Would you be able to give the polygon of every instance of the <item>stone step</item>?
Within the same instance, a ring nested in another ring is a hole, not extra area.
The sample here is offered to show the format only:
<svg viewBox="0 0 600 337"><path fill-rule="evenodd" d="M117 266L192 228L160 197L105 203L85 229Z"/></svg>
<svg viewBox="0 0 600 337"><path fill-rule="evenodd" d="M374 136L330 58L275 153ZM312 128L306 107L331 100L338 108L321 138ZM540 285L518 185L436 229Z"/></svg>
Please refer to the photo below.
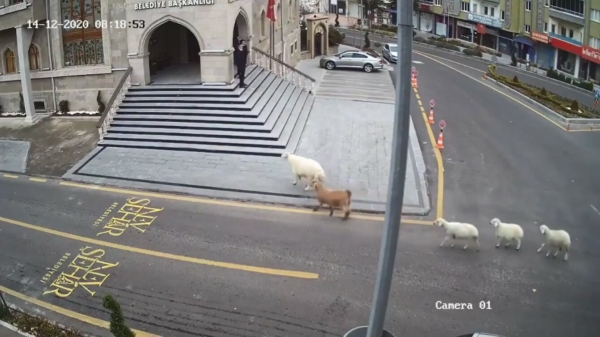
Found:
<svg viewBox="0 0 600 337"><path fill-rule="evenodd" d="M313 95L306 93L307 97L303 104L299 118L295 122L292 132L288 140L285 152L295 153L297 147L299 142L313 106L315 98Z"/></svg>
<svg viewBox="0 0 600 337"><path fill-rule="evenodd" d="M226 146L245 147L261 147L285 149L287 143L279 140L265 140L255 139L233 138L210 137L194 136L163 135L139 134L120 134L110 133L103 138L106 140L117 140L124 141L147 142L172 143L193 144Z"/></svg>
<svg viewBox="0 0 600 337"><path fill-rule="evenodd" d="M189 151L217 153L265 156L279 157L285 152L281 149L271 148L245 147L225 146L198 144L168 143L124 141L112 140L105 140L99 143L99 146L131 148L151 149L175 151Z"/></svg>
<svg viewBox="0 0 600 337"><path fill-rule="evenodd" d="M128 124L129 126L145 122L160 122L165 123L170 122L190 124L190 126L196 126L192 124L209 123L209 117L197 115L184 116L176 115L164 115L158 114L146 115L136 114L134 115L117 115L111 125L124 125L123 122L128 121L133 122ZM255 116L241 117L238 115L232 114L230 119L227 119L225 114L222 118L214 121L217 123L223 123L225 122L233 124L257 124L261 125L264 123L257 121ZM181 125L174 125L171 127L184 127ZM161 126L167 126L170 124L164 124ZM234 114L234 111L230 112Z"/></svg>
<svg viewBox="0 0 600 337"><path fill-rule="evenodd" d="M150 103L128 102L125 101L120 104L120 109L151 109L159 110L177 108L181 109L212 110L229 110L248 111L253 110L259 101L260 100L266 103L283 81L284 80L273 75L269 75L260 87L256 94L252 95L248 101L242 104L226 104L204 103L190 103L172 102L164 103L160 102ZM264 101L260 99L264 97Z"/></svg>
<svg viewBox="0 0 600 337"><path fill-rule="evenodd" d="M157 85L153 84L146 86L134 86L129 89L130 91L151 90L160 91L183 90L192 90L215 91L231 91L237 89L239 85L239 81L236 77L231 84L225 85L209 85L205 84L197 85L173 84L169 84ZM249 76L254 70L264 71L264 69L255 65L251 65L246 68L246 76Z"/></svg>
<svg viewBox="0 0 600 337"><path fill-rule="evenodd" d="M152 92L152 96L133 96L128 93L123 100L123 104L132 103L202 103L231 104L241 104L246 103L251 96L255 93L261 93L262 84L266 82L269 77L272 81L276 76L265 71L258 75L257 79L245 89L239 97L230 97L200 96L194 96L188 95L184 96L168 95L167 96L161 95L157 92ZM173 93L179 93L182 91L173 91ZM187 94L195 92L193 91L187 91Z"/></svg>

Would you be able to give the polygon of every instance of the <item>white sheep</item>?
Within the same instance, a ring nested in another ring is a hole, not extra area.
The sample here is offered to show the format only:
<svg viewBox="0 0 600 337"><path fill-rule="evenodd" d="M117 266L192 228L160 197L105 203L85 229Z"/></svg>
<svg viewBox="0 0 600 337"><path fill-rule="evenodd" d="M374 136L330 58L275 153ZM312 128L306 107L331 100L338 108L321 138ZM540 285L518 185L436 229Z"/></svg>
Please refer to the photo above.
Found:
<svg viewBox="0 0 600 337"><path fill-rule="evenodd" d="M543 249L546 244L549 246L547 252L546 257L548 257L553 247L558 249L554 255L555 258L562 249L565 253L564 258L565 261L568 260L568 253L570 249L571 244L570 235L564 230L551 230L547 225L540 225L540 232L545 236L546 240L540 247L537 251L539 253Z"/></svg>
<svg viewBox="0 0 600 337"><path fill-rule="evenodd" d="M286 158L289 163L292 169L295 179L292 185L296 185L298 181L303 178L312 182L305 186L305 190L309 190L313 186L312 181L317 181L323 184L325 179L325 174L323 169L320 164L316 161L312 159L296 155L287 152L281 155L281 157Z"/></svg>
<svg viewBox="0 0 600 337"><path fill-rule="evenodd" d="M442 218L439 218L432 224L442 227L446 229L446 236L440 245L441 248L449 238L455 239L470 240L474 241L477 246L477 252L480 248L478 241L478 229L474 225L466 223L454 222L449 222ZM463 248L463 250L466 250L468 246L468 242ZM453 248L454 244L451 244L451 248Z"/></svg>
<svg viewBox="0 0 600 337"><path fill-rule="evenodd" d="M493 218L489 223L495 227L495 236L497 240L496 248L498 248L503 240L509 241L505 245L505 249L509 246L512 241L516 241L517 245L516 250L520 249L521 244L524 234L522 227L516 224L503 223L497 218Z"/></svg>

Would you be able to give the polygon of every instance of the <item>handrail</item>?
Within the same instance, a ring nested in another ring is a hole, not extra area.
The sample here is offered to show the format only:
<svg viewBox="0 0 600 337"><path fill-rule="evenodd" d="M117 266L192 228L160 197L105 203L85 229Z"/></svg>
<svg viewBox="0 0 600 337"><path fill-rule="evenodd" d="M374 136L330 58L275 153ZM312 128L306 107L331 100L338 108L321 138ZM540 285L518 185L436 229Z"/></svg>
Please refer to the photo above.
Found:
<svg viewBox="0 0 600 337"><path fill-rule="evenodd" d="M285 63L270 55L259 49L255 47L252 47L253 50L272 60L297 73L312 81L312 82L316 82L316 80L308 75Z"/></svg>
<svg viewBox="0 0 600 337"><path fill-rule="evenodd" d="M128 78L129 79L132 72L132 67L129 65L126 71L120 80L107 103L100 119L97 126L99 133L101 141L104 134L110 125L109 125L112 120L112 115L114 115L117 108L113 106L122 94L123 87L127 81L128 86L129 84ZM119 104L120 102L116 103Z"/></svg>
<svg viewBox="0 0 600 337"><path fill-rule="evenodd" d="M101 117L97 126L97 128L101 128L110 110L121 90L128 76L129 76L132 71L132 67L130 66L129 65L125 73L122 77L117 86L113 92L108 102L105 107L105 109Z"/></svg>

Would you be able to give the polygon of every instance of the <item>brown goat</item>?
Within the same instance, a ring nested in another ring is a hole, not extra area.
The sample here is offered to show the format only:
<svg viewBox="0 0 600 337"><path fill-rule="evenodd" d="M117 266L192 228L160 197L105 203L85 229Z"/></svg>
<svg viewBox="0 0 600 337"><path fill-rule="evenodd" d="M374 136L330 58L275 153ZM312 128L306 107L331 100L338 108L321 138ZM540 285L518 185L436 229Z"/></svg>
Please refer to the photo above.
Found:
<svg viewBox="0 0 600 337"><path fill-rule="evenodd" d="M344 212L344 216L342 220L347 220L350 214L351 210L350 208L352 192L349 190L341 191L343 190L331 190L325 187L318 181L313 181L313 185L316 192L317 201L319 202L319 205L314 208L313 211L316 211L325 204L329 206L330 212L329 216L333 216L334 208L341 208Z"/></svg>

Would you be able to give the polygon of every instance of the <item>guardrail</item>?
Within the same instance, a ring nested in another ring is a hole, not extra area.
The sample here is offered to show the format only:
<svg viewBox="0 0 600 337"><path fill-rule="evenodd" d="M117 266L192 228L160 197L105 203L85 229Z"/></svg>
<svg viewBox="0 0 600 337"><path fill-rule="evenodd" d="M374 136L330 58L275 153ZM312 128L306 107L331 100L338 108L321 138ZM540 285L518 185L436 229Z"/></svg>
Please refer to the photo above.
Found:
<svg viewBox="0 0 600 337"><path fill-rule="evenodd" d="M131 78L132 68L133 67L129 66L121 79L118 84L110 98L101 117L97 126L99 134L100 140L103 140L103 137L106 133L116 114L116 111L123 98L125 93L131 85L130 78Z"/></svg>
<svg viewBox="0 0 600 337"><path fill-rule="evenodd" d="M313 92L314 84L317 80L302 72L255 47L253 47L254 52L253 55L253 63L267 69L276 75L291 81L296 85L306 90L312 94Z"/></svg>

